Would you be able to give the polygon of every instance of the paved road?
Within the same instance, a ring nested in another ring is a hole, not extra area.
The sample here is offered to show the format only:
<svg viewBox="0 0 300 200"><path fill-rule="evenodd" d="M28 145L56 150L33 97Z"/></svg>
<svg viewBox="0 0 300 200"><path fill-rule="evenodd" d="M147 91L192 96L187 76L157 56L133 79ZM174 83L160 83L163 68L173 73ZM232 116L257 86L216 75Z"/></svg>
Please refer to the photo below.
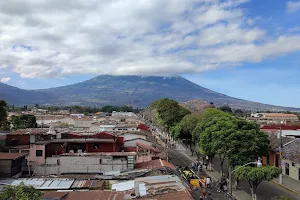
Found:
<svg viewBox="0 0 300 200"><path fill-rule="evenodd" d="M169 161L173 164L175 165L184 167L189 165L191 162L191 160L187 157L180 151L178 150L171 149L167 151L170 159ZM215 183L214 183L212 188L207 188L206 190L211 193L211 196L213 200L225 200L225 194L223 193L218 193L215 186ZM198 190L193 190L191 193L194 199L197 200L200 198L201 194L201 190L200 189ZM202 178L205 176L208 176L203 172L202 171L199 175L201 179Z"/></svg>
<svg viewBox="0 0 300 200"><path fill-rule="evenodd" d="M270 200L275 197L283 195L288 196L295 199L300 199L299 195L297 195L271 182L263 182L265 181L261 182L257 189L257 194L258 200ZM249 188L248 182L244 181L240 181L239 186L240 189L242 189L251 195L250 186ZM212 164L213 168L219 171L220 171L220 160L217 155L213 160ZM224 170L226 175L228 172L227 166L226 168L224 164Z"/></svg>

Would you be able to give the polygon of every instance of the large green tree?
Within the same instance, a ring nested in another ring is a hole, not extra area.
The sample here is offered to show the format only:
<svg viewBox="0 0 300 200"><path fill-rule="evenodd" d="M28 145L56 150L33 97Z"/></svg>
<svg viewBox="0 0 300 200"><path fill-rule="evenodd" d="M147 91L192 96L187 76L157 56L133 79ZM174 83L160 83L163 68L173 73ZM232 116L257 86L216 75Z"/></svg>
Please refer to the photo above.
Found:
<svg viewBox="0 0 300 200"><path fill-rule="evenodd" d="M170 132L173 133L173 137L176 139L180 139L186 141L188 144L193 155L195 151L195 144L193 140L193 132L197 125L200 119L199 115L195 114L189 114L185 116L184 116L181 121L177 124L175 126L171 127Z"/></svg>
<svg viewBox="0 0 300 200"><path fill-rule="evenodd" d="M230 142L228 139L229 135L235 130L234 123L235 118L229 114L217 109L208 109L203 112L200 118L200 121L197 126L194 132L194 140L196 137L199 141L199 148L201 153L207 155L209 159L210 163L213 158L216 154L219 154L221 159L221 168L223 173L223 166L226 155L227 156L230 146L229 147Z"/></svg>
<svg viewBox="0 0 300 200"><path fill-rule="evenodd" d="M23 184L22 184L15 186L11 186L9 185L5 186L3 190L0 194L0 200L41 200L42 192L38 190L31 186L27 186Z"/></svg>
<svg viewBox="0 0 300 200"><path fill-rule="evenodd" d="M7 105L5 101L1 100L0 101L0 130L9 130L9 124L7 120Z"/></svg>
<svg viewBox="0 0 300 200"><path fill-rule="evenodd" d="M250 186L253 200L257 200L256 192L257 188L262 181L270 181L278 177L280 173L280 169L277 169L279 168L273 166L253 167L248 166L246 167L237 167L235 173L234 171L235 176L239 178L239 179L243 179L247 180Z"/></svg>
<svg viewBox="0 0 300 200"><path fill-rule="evenodd" d="M188 114L190 114L190 111L189 111L181 106L180 106L178 102L167 98L164 98L159 100L155 103L156 105L156 118L157 118L159 123L163 125L168 129L173 126L180 122L183 117Z"/></svg>
<svg viewBox="0 0 300 200"><path fill-rule="evenodd" d="M250 122L244 119L235 117L218 109L208 109L203 112L200 118L200 121L194 131L193 136L194 140L198 140L199 148L203 154L208 155L210 162L217 153L221 160L221 166L222 172L225 159L227 158L229 165L233 167L239 165L255 160L260 156L267 154L270 149L270 142L267 135L259 130L259 126L253 122Z"/></svg>
<svg viewBox="0 0 300 200"><path fill-rule="evenodd" d="M11 122L14 128L15 129L19 129L32 128L36 128L37 126L36 121L36 117L33 115L22 115L20 116L12 116L11 118Z"/></svg>

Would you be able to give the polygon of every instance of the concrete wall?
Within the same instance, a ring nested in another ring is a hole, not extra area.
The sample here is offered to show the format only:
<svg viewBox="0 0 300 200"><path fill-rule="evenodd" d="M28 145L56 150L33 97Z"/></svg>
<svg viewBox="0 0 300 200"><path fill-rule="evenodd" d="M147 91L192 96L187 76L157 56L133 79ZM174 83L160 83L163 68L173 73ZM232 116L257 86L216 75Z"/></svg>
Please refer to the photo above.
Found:
<svg viewBox="0 0 300 200"><path fill-rule="evenodd" d="M152 146L152 143L144 140L136 139L138 140L124 141L124 147L132 147L136 146L136 142L137 142L151 146Z"/></svg>
<svg viewBox="0 0 300 200"><path fill-rule="evenodd" d="M101 156L62 156L58 157L47 158L46 164L40 165L36 165L34 168L34 174L37 175L63 174L66 173L104 173L114 171L123 170L127 170L127 159L123 158L114 158L110 156L103 157Z"/></svg>
<svg viewBox="0 0 300 200"><path fill-rule="evenodd" d="M34 144L30 144L30 150L28 158L28 161L33 162L40 164L45 164L45 145L43 144L44 145ZM42 150L42 155L41 157L37 157L36 155L36 151L38 150Z"/></svg>

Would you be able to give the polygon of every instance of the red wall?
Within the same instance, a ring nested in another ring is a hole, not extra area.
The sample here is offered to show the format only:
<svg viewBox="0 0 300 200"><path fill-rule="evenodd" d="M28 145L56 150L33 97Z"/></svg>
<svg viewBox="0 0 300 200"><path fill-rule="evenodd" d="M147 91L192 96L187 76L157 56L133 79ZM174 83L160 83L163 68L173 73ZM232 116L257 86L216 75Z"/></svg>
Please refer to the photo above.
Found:
<svg viewBox="0 0 300 200"><path fill-rule="evenodd" d="M115 150L115 143L87 143L87 152L114 152ZM99 144L99 149L93 149L94 144Z"/></svg>
<svg viewBox="0 0 300 200"><path fill-rule="evenodd" d="M29 134L23 135L10 135L9 133L6 137L6 143L9 147L11 144L13 139L14 139L18 140L18 144L16 145L29 145L30 143L30 136Z"/></svg>

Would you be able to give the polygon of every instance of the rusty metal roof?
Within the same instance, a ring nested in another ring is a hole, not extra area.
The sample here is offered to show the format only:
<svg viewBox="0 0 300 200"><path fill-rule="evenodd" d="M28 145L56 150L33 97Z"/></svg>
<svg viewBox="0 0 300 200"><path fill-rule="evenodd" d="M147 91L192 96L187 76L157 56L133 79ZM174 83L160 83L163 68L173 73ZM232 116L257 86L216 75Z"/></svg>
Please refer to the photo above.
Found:
<svg viewBox="0 0 300 200"><path fill-rule="evenodd" d="M0 153L0 160L13 160L27 155L25 152L25 154L23 153Z"/></svg>

